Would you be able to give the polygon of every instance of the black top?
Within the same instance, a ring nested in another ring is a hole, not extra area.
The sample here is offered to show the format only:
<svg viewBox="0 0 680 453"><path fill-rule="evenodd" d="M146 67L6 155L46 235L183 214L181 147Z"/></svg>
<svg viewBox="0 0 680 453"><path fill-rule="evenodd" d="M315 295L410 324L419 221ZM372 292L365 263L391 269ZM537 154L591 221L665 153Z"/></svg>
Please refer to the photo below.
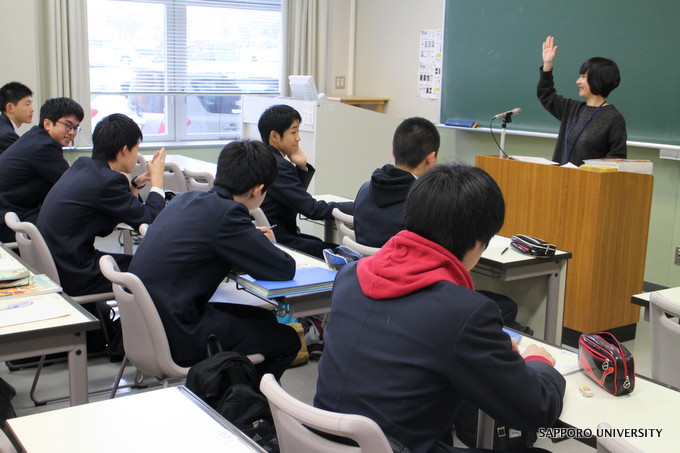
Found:
<svg viewBox="0 0 680 453"><path fill-rule="evenodd" d="M585 159L610 158L627 158L626 140L627 136L624 118L612 104L599 107L588 106L585 102L566 98L556 93L552 71L543 71L541 68L539 82L537 88L537 95L544 108L561 122L557 141L553 156L553 161L564 164L568 161L578 166L582 165ZM565 156L565 139L568 135L568 160Z"/></svg>
<svg viewBox="0 0 680 453"><path fill-rule="evenodd" d="M4 114L0 114L0 154L6 149L14 143L19 137L14 128L14 126L10 118Z"/></svg>

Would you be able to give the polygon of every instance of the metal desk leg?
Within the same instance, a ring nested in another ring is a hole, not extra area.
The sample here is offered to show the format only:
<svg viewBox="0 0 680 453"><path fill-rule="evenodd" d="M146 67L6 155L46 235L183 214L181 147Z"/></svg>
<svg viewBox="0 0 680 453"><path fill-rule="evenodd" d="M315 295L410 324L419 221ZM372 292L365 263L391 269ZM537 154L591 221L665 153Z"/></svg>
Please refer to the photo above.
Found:
<svg viewBox="0 0 680 453"><path fill-rule="evenodd" d="M545 341L551 344L556 344L559 300L559 273L551 273L548 277L548 287L546 303L546 311L544 337Z"/></svg>
<svg viewBox="0 0 680 453"><path fill-rule="evenodd" d="M333 232L334 220L332 219L326 219L324 222L324 241L326 242L333 243Z"/></svg>
<svg viewBox="0 0 680 453"><path fill-rule="evenodd" d="M86 337L85 332L76 332L74 335L74 349L68 352L69 384L71 406L89 403L88 388L87 359Z"/></svg>

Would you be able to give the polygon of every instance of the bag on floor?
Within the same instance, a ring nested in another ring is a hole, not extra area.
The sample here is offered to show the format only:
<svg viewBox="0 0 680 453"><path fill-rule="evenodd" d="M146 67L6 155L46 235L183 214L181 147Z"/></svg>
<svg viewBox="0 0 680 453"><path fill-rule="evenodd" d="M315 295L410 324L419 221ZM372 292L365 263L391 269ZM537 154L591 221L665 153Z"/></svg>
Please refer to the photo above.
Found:
<svg viewBox="0 0 680 453"><path fill-rule="evenodd" d="M260 377L254 366L245 354L231 351L216 352L215 354L191 367L187 375L186 386L207 404L218 412L267 451L274 453L279 451L272 415L267 400L259 390Z"/></svg>

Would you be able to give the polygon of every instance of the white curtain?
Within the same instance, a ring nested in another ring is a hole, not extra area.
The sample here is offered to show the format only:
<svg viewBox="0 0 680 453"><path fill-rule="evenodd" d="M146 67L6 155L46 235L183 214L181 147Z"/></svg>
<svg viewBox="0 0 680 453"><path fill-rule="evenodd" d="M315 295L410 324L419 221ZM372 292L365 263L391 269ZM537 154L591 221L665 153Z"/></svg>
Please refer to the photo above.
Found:
<svg viewBox="0 0 680 453"><path fill-rule="evenodd" d="M81 105L85 113L81 131L76 138L76 146L90 146L91 140L89 70L86 0L38 0L40 24L39 29L41 44L38 66L39 70L39 82L43 100L55 97L70 97Z"/></svg>
<svg viewBox="0 0 680 453"><path fill-rule="evenodd" d="M326 93L326 50L328 30L327 23L328 5L326 0L284 0L283 5L284 28L283 37L284 61L282 79L282 94L289 96L288 75L310 75L314 76L318 91Z"/></svg>

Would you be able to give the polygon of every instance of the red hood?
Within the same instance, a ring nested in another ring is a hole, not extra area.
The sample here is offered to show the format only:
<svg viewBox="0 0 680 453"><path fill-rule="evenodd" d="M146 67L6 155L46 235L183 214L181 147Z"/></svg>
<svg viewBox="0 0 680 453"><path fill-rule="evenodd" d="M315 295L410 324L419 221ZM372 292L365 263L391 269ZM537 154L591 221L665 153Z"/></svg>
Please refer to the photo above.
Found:
<svg viewBox="0 0 680 453"><path fill-rule="evenodd" d="M374 299L386 299L400 297L417 291L440 281L448 281L458 285L473 289L473 283L469 273L458 259L451 253L443 247L412 232L403 230L389 240L375 255L361 259L357 265L357 276L362 291L365 295Z"/></svg>

